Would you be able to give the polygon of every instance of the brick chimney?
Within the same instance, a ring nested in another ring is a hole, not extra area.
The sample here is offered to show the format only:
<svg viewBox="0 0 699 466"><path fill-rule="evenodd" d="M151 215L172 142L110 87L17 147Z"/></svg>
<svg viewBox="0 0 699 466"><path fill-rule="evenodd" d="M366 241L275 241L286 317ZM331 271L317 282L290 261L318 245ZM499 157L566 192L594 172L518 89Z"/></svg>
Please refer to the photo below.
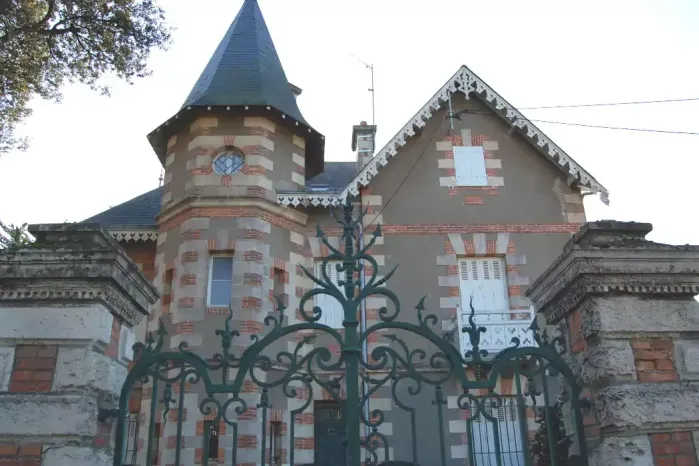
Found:
<svg viewBox="0 0 699 466"><path fill-rule="evenodd" d="M372 158L375 150L375 143L376 125L368 125L366 121L363 121L358 125L353 126L352 141L352 150L357 152L356 164L358 173Z"/></svg>

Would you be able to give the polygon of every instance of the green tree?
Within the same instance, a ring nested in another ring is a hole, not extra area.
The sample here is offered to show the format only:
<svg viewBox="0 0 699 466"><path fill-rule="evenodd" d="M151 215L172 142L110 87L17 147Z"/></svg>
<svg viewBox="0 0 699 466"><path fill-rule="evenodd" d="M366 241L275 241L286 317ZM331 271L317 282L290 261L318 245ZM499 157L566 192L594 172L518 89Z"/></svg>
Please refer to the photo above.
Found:
<svg viewBox="0 0 699 466"><path fill-rule="evenodd" d="M12 224L6 224L0 221L0 249L17 249L29 245L32 241L31 237L28 232L26 223L20 226Z"/></svg>
<svg viewBox="0 0 699 466"><path fill-rule="evenodd" d="M15 127L32 113L28 103L33 96L49 99L59 99L61 86L65 83L79 82L108 94L108 88L99 82L105 74L112 74L129 82L134 78L148 75L147 60L152 48L166 49L170 39L170 29L165 22L163 10L152 0L0 0L0 154L14 149L26 147L27 140L20 140L14 136Z"/></svg>
<svg viewBox="0 0 699 466"><path fill-rule="evenodd" d="M564 425L562 408L559 402L549 408L543 407L539 407L535 408L535 421L537 425L537 430L534 438L530 446L534 466L550 466L554 464L570 466L577 464L574 458L570 458L569 451L571 443L566 433ZM554 438L549 437L546 419L546 409L548 409L552 422L551 429ZM553 462L551 456L551 445L553 445L556 458L556 463Z"/></svg>

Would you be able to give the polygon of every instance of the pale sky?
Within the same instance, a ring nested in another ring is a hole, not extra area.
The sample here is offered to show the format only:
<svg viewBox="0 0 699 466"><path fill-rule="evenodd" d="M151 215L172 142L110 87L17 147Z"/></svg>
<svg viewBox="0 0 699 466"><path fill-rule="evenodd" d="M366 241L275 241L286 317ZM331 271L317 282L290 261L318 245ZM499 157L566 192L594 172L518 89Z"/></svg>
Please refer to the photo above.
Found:
<svg viewBox="0 0 699 466"><path fill-rule="evenodd" d="M304 89L298 103L307 121L326 137L326 161L354 160L350 145L352 125L371 118L369 71L351 54L375 65L377 144L381 148L464 63L515 107L688 98L699 98L699 3L695 0L430 0L356 0L349 2L322 0L258 0L290 82ZM157 187L161 168L145 135L176 113L241 5L241 0L162 0L170 24L177 28L170 51L154 53L150 63L154 75L129 85L115 81L111 98L103 97L82 86L66 86L62 103L34 101L34 114L19 132L32 138L30 150L0 156L0 219L14 223L79 221ZM699 169L699 136L643 133L536 123L544 132L611 191L611 206L606 208L597 198L586 197L587 220L610 219L653 222L655 241L699 244L697 180ZM528 118L587 124L699 132L699 101L683 103L523 111Z"/></svg>

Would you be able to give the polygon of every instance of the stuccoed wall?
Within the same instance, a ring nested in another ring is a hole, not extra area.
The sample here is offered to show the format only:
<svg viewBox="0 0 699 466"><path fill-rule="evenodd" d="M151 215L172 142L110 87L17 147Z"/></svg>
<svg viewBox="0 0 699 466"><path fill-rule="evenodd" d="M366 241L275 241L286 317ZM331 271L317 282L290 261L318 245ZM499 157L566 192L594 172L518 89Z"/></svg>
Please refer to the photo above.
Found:
<svg viewBox="0 0 699 466"><path fill-rule="evenodd" d="M100 411L115 408L131 357L127 347L134 342L132 330L148 312L147 308L157 299L157 292L114 240L96 225L34 225L30 229L37 242L23 250L0 250L0 464L39 464L43 466L111 464L114 419L99 417Z"/></svg>
<svg viewBox="0 0 699 466"><path fill-rule="evenodd" d="M586 389L584 393L592 402L592 410L584 419L591 464L602 466L632 465L696 465L699 436L699 371L699 304L693 297L699 293L699 246L659 244L645 239L653 226L645 223L603 221L586 224L566 245L561 255L533 285L527 293L548 325L557 327L566 337L570 364Z"/></svg>

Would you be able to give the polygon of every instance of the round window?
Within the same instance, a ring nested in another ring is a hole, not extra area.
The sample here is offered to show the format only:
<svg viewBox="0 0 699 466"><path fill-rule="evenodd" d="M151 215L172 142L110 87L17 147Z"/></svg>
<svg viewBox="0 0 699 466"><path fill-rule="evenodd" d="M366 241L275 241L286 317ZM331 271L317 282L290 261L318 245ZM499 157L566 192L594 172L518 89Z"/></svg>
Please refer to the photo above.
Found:
<svg viewBox="0 0 699 466"><path fill-rule="evenodd" d="M219 155L213 160L213 168L216 173L220 175L230 175L239 171L244 166L244 158L241 154L233 152L226 152Z"/></svg>

